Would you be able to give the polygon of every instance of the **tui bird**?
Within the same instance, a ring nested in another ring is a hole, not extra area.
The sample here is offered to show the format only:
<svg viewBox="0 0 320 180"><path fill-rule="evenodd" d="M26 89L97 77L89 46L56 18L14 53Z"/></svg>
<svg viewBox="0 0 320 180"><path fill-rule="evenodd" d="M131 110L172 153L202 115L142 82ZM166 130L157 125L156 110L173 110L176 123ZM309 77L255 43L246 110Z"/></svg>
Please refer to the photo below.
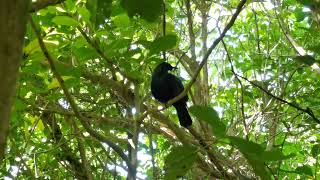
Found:
<svg viewBox="0 0 320 180"><path fill-rule="evenodd" d="M162 62L155 68L152 74L151 89L152 94L154 97L156 99L162 103L166 103L171 99L179 95L184 89L183 85L180 79L174 75L167 72L177 68L171 66L170 64L166 62ZM177 111L177 114L179 119L180 125L184 127L188 127L192 125L192 121L187 109L187 105L186 102L188 101L188 97L184 96L183 98L174 103L173 104L173 105Z"/></svg>

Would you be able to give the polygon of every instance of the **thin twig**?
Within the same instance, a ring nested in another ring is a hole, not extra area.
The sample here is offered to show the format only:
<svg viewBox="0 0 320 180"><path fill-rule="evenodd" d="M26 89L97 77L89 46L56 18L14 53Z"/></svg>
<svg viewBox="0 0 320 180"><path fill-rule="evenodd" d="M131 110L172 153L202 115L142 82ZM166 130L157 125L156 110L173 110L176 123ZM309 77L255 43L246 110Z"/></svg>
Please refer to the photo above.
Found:
<svg viewBox="0 0 320 180"><path fill-rule="evenodd" d="M315 116L313 112L309 107L305 108L303 108L293 103L287 101L279 97L274 95L256 83L252 81L249 80L249 79L238 74L235 74L239 77L245 80L254 86L258 88L264 92L268 95L277 100L294 108L307 114L316 122L320 124L320 120L316 117Z"/></svg>
<svg viewBox="0 0 320 180"><path fill-rule="evenodd" d="M242 0L237 7L236 11L233 15L231 19L224 29L222 33L220 35L212 44L205 55L204 56L198 68L195 73L190 82L186 87L183 92L182 91L179 95L172 99L167 102L167 107L171 105L176 102L182 98L187 95L187 93L195 82L203 66L204 66L213 50L219 43L224 37L229 29L232 27L235 22L236 18L237 18L246 2L246 0Z"/></svg>
<svg viewBox="0 0 320 180"><path fill-rule="evenodd" d="M242 119L242 123L243 123L246 134L245 135L246 139L249 140L249 132L248 125L246 123L246 119L244 111L244 90L243 85L241 81L237 75L234 69L234 68L231 58L230 54L224 41L222 39L222 43L227 55L227 58L231 66L231 70L235 77L239 83L241 88L241 109Z"/></svg>
<svg viewBox="0 0 320 180"><path fill-rule="evenodd" d="M121 71L119 67L115 65L115 63L109 58L107 56L103 51L99 45L91 39L90 38L84 31L79 25L77 28L78 30L85 39L86 39L87 43L91 45L96 51L109 65L109 67L115 78L115 71L119 72L122 76L129 80L133 82L137 82L137 80L130 76L126 73L123 71Z"/></svg>
<svg viewBox="0 0 320 180"><path fill-rule="evenodd" d="M40 31L36 26L31 16L29 16L29 20L34 31L36 35L40 46L42 50L44 55L47 59L54 77L58 80L59 84L63 91L66 97L67 102L71 105L70 106L74 112L76 117L78 118L83 126L91 136L102 142L104 142L114 150L126 163L130 171L128 172L133 173L135 170L132 166L127 156L118 145L117 145L111 141L105 136L95 131L88 123L88 122L85 117L83 117L78 108L74 100L64 83L64 81L58 72L54 63L54 61L52 57L49 53L45 45L41 36Z"/></svg>

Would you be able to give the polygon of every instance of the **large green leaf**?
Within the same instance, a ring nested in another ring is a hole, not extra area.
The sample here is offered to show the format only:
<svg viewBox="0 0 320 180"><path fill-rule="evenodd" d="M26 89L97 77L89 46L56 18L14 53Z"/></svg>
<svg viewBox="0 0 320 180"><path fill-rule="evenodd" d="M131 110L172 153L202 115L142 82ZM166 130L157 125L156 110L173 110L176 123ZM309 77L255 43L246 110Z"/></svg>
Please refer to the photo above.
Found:
<svg viewBox="0 0 320 180"><path fill-rule="evenodd" d="M150 50L150 54L154 54L159 53L159 52L168 50L176 46L177 40L177 36L170 34L172 35L167 35L156 39L151 43Z"/></svg>
<svg viewBox="0 0 320 180"><path fill-rule="evenodd" d="M225 137L226 133L226 126L220 119L217 112L212 108L203 106L193 106L189 108L190 113L192 114L200 120L204 121L208 123L209 123L212 128L213 134L218 137Z"/></svg>
<svg viewBox="0 0 320 180"><path fill-rule="evenodd" d="M256 174L260 176L262 179L266 179L267 180L271 179L270 173L267 171L263 161L260 158L264 151L264 148L260 145L251 141L248 141L242 138L229 136L230 142L239 149L239 150L246 158L254 170Z"/></svg>
<svg viewBox="0 0 320 180"><path fill-rule="evenodd" d="M117 27L128 27L130 24L130 20L128 16L126 15L128 14L123 13L125 14L120 14L116 16L112 19Z"/></svg>
<svg viewBox="0 0 320 180"><path fill-rule="evenodd" d="M230 140L231 144L232 144L237 147L240 151L241 152L244 154L250 155L254 155L256 159L259 159L261 154L264 152L264 147L263 147L259 144L255 143L251 141L246 140L238 137L228 136L228 137Z"/></svg>
<svg viewBox="0 0 320 180"><path fill-rule="evenodd" d="M302 174L310 176L313 176L312 168L308 165L304 165L299 167L298 166L295 170L298 174Z"/></svg>
<svg viewBox="0 0 320 180"><path fill-rule="evenodd" d="M87 23L91 22L90 21L90 19L91 15L89 10L84 7L79 7L77 10L83 20Z"/></svg>
<svg viewBox="0 0 320 180"><path fill-rule="evenodd" d="M74 19L70 17L66 16L57 16L53 18L52 22L53 22L58 25L73 26L77 26L78 24L78 22Z"/></svg>
<svg viewBox="0 0 320 180"><path fill-rule="evenodd" d="M172 149L170 153L166 156L165 161L165 175L164 179L176 179L177 177L181 177L185 175L190 168L192 167L194 162L195 162L197 155L197 148L192 146L177 146Z"/></svg>
<svg viewBox="0 0 320 180"><path fill-rule="evenodd" d="M276 161L288 159L294 157L295 155L296 154L292 153L288 155L284 155L281 150L282 149L274 149L270 151L265 151L261 154L260 159L260 160L265 162L272 161Z"/></svg>
<svg viewBox="0 0 320 180"><path fill-rule="evenodd" d="M263 162L257 160L252 158L249 156L245 156L247 159L249 163L253 169L256 175L257 175L263 180L272 180L270 172L269 172Z"/></svg>

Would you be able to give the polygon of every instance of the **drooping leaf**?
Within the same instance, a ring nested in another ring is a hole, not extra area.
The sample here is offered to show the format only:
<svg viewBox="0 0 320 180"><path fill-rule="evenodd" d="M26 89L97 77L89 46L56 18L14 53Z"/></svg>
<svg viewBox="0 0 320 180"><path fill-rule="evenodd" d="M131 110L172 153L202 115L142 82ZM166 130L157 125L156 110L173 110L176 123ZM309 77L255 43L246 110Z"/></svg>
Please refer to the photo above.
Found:
<svg viewBox="0 0 320 180"><path fill-rule="evenodd" d="M203 106L193 106L189 108L190 113L192 114L200 120L207 122L211 127L214 135L218 137L225 137L226 133L226 127L225 125L220 119L217 112L212 108Z"/></svg>

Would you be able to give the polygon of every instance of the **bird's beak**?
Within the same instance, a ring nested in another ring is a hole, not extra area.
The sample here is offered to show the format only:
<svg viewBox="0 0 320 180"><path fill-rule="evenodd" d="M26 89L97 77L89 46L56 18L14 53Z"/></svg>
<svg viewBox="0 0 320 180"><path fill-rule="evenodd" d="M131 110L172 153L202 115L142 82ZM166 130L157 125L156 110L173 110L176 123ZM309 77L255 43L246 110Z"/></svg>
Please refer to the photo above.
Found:
<svg viewBox="0 0 320 180"><path fill-rule="evenodd" d="M172 67L172 70L177 70L179 68L176 67Z"/></svg>

